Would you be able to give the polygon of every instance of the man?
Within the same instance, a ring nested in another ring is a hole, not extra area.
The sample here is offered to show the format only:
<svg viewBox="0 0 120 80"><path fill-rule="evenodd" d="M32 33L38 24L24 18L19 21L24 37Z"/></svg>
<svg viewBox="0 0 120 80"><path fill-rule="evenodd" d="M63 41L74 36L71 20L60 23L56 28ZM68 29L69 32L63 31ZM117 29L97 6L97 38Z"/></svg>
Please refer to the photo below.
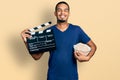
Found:
<svg viewBox="0 0 120 80"><path fill-rule="evenodd" d="M94 54L96 50L96 47L92 40L88 37L84 31L78 26L73 25L67 22L70 13L70 9L69 5L65 2L62 1L57 4L55 8L55 12L54 13L57 19L57 24L53 26L52 26L48 29L52 29L53 30L56 42L56 50L50 51L49 63L48 74L47 80L78 80L77 63L77 59L80 62L85 62L90 60L90 59ZM78 43L80 42L84 43L91 47L91 50L87 56L84 55L78 52L74 51L73 46L74 45ZM30 37L30 35L24 33L29 31L28 30L28 28L21 33L24 41L26 40L26 37ZM40 59L40 58L43 54L44 53L40 53L36 54L32 54L32 57L36 60Z"/></svg>

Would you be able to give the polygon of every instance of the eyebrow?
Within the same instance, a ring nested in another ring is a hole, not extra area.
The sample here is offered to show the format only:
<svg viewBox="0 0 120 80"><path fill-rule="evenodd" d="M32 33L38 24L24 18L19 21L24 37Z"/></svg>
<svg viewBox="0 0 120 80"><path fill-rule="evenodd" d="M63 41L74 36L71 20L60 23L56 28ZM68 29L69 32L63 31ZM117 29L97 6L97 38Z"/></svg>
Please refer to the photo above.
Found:
<svg viewBox="0 0 120 80"><path fill-rule="evenodd" d="M63 9L66 10L70 10L67 8ZM62 8L57 8L57 10L61 9Z"/></svg>

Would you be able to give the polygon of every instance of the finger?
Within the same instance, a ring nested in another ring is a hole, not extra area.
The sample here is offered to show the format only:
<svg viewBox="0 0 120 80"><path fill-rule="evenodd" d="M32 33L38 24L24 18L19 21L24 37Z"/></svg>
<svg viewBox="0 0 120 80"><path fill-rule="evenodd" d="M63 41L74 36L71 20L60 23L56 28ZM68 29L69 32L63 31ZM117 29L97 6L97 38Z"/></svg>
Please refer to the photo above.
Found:
<svg viewBox="0 0 120 80"><path fill-rule="evenodd" d="M79 51L76 51L77 56L80 56Z"/></svg>
<svg viewBox="0 0 120 80"><path fill-rule="evenodd" d="M31 38L31 36L27 34L25 34L23 35L23 39L26 43L27 39L27 38Z"/></svg>
<svg viewBox="0 0 120 80"><path fill-rule="evenodd" d="M24 42L27 42L27 39L25 38L23 38Z"/></svg>
<svg viewBox="0 0 120 80"><path fill-rule="evenodd" d="M31 38L32 36L28 34L27 35L26 33L25 38Z"/></svg>
<svg viewBox="0 0 120 80"><path fill-rule="evenodd" d="M75 50L75 52L80 52L77 50Z"/></svg>
<svg viewBox="0 0 120 80"><path fill-rule="evenodd" d="M23 33L29 30L30 29L26 29L21 32L22 33Z"/></svg>
<svg viewBox="0 0 120 80"><path fill-rule="evenodd" d="M78 58L78 56L76 52L75 51L74 55L77 60Z"/></svg>
<svg viewBox="0 0 120 80"><path fill-rule="evenodd" d="M29 32L25 31L21 33L22 38L23 37L27 35L30 35Z"/></svg>
<svg viewBox="0 0 120 80"><path fill-rule="evenodd" d="M29 29L24 29L26 30L23 30L21 34L26 34L30 33Z"/></svg>
<svg viewBox="0 0 120 80"><path fill-rule="evenodd" d="M75 56L78 56L76 50L74 53Z"/></svg>
<svg viewBox="0 0 120 80"><path fill-rule="evenodd" d="M29 33L29 30L28 32L29 29L26 29L22 31L21 34L22 38L26 43L27 39L25 39L30 37L30 35L25 33Z"/></svg>
<svg viewBox="0 0 120 80"><path fill-rule="evenodd" d="M30 32L25 32L25 34L31 35Z"/></svg>
<svg viewBox="0 0 120 80"><path fill-rule="evenodd" d="M80 56L86 56L82 53L79 53Z"/></svg>
<svg viewBox="0 0 120 80"><path fill-rule="evenodd" d="M77 55L82 56L84 54L79 51L77 51Z"/></svg>
<svg viewBox="0 0 120 80"><path fill-rule="evenodd" d="M32 35L26 34L22 34L22 37L28 37Z"/></svg>
<svg viewBox="0 0 120 80"><path fill-rule="evenodd" d="M31 35L29 31L23 31L21 35L24 37L25 36L30 36Z"/></svg>

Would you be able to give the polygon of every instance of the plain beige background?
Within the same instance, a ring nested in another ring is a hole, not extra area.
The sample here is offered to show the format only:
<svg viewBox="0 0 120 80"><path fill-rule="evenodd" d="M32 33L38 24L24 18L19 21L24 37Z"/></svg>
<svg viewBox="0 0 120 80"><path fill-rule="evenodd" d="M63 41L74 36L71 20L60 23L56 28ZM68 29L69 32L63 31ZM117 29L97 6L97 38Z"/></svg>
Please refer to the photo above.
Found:
<svg viewBox="0 0 120 80"><path fill-rule="evenodd" d="M25 29L26 28L36 26L43 23L50 21L54 24L56 21L54 14L54 8L57 2L61 1L59 0L1 0L0 3L0 80L46 80L47 69L47 65L49 54L45 53L42 58L38 61L34 61L30 55L29 54L22 40L20 35L21 31ZM88 62L82 63L78 63L78 68L79 76L80 80L120 80L120 41L120 9L120 1L118 0L64 0L68 2L71 8L71 13L69 18L69 22L78 25L80 25L84 30L92 39L96 44L98 48L93 58Z"/></svg>

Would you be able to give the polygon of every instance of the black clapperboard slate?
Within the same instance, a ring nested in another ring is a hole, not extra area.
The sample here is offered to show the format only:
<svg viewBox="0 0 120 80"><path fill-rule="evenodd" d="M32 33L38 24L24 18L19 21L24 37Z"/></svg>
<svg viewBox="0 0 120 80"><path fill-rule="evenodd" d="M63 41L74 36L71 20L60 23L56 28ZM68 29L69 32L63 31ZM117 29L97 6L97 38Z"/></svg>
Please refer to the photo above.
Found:
<svg viewBox="0 0 120 80"><path fill-rule="evenodd" d="M49 30L45 30L41 32L42 31L39 31L35 32L34 36L33 34L31 38L27 38L27 42L28 50L30 54L39 53L49 51L56 49L55 38L54 39L54 34L52 29L47 29Z"/></svg>

